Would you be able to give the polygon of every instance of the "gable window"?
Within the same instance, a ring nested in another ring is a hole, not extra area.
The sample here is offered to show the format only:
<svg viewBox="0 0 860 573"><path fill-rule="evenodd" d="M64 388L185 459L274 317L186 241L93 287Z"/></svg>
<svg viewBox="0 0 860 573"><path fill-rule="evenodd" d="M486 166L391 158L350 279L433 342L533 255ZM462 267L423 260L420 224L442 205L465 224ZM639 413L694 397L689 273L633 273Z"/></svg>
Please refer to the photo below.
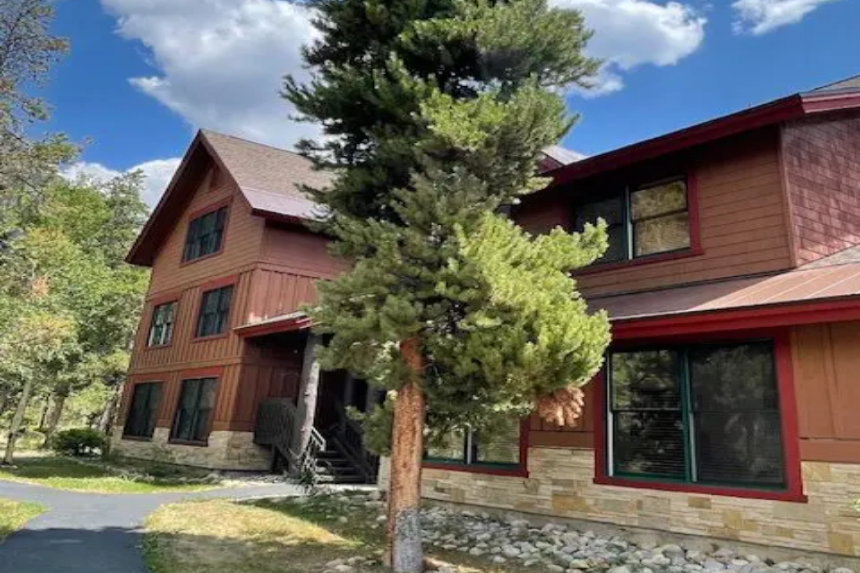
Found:
<svg viewBox="0 0 860 573"><path fill-rule="evenodd" d="M133 389L132 398L123 432L123 437L152 438L157 420L157 412L160 401L161 391L161 382L156 382L137 383Z"/></svg>
<svg viewBox="0 0 860 573"><path fill-rule="evenodd" d="M150 347L169 345L171 341L174 327L176 302L170 302L155 306L146 345Z"/></svg>
<svg viewBox="0 0 860 573"><path fill-rule="evenodd" d="M608 472L615 477L748 488L781 489L786 488L786 474L773 346L772 342L752 342L743 344L684 346L611 353L608 364Z"/></svg>
<svg viewBox="0 0 860 573"><path fill-rule="evenodd" d="M427 448L425 455L425 461L465 465L500 467L505 468L516 467L521 464L520 440L521 424L519 419L510 423L501 425L492 432L479 433L474 431L460 431L452 433L444 438L442 443L433 445Z"/></svg>
<svg viewBox="0 0 860 573"><path fill-rule="evenodd" d="M227 215L227 206L204 214L192 220L189 224L183 255L183 261L190 261L216 253L221 249L225 224Z"/></svg>
<svg viewBox="0 0 860 573"><path fill-rule="evenodd" d="M581 203L574 208L574 227L581 231L586 223L596 223L600 217L607 222L609 247L597 263L617 262L687 249L691 247L691 241L687 185L685 179L674 179L669 181L627 188L612 196L595 201Z"/></svg>
<svg viewBox="0 0 860 573"><path fill-rule="evenodd" d="M201 299L201 303L196 330L196 335L198 338L217 335L226 332L229 325L229 318L233 287L232 285L204 292Z"/></svg>
<svg viewBox="0 0 860 573"><path fill-rule="evenodd" d="M205 442L208 437L210 420L215 401L216 378L200 378L183 380L171 435L172 440L192 442Z"/></svg>

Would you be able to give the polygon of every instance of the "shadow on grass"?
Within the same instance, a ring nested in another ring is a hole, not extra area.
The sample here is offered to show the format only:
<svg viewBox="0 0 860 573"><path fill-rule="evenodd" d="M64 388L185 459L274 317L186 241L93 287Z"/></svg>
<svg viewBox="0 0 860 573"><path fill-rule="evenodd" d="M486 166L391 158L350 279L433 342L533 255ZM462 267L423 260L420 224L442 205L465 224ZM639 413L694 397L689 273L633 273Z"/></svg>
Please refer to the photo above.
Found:
<svg viewBox="0 0 860 573"><path fill-rule="evenodd" d="M0 475L5 474L23 479L39 479L44 480L52 478L94 478L111 476L112 474L104 469L65 458L50 456L40 456L36 457L22 456L17 457L13 466L0 466Z"/></svg>

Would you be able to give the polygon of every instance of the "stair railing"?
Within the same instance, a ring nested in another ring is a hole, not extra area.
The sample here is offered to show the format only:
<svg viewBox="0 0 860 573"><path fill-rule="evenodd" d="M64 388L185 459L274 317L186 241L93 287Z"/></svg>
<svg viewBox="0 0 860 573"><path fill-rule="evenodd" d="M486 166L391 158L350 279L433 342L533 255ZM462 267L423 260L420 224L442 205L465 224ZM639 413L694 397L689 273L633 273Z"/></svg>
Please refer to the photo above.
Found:
<svg viewBox="0 0 860 573"><path fill-rule="evenodd" d="M258 409L254 435L254 443L263 446L270 446L287 460L288 468L292 471L314 471L319 454L327 448L325 439L316 428L312 428L308 444L302 452L295 452L292 448L295 424L298 415L296 407L291 398L270 398L261 401Z"/></svg>
<svg viewBox="0 0 860 573"><path fill-rule="evenodd" d="M356 467L367 482L375 481L378 467L378 457L369 452L364 445L364 432L361 424L349 417L343 404L339 399L334 398L335 406L339 421L330 429L330 435L334 438L333 443Z"/></svg>

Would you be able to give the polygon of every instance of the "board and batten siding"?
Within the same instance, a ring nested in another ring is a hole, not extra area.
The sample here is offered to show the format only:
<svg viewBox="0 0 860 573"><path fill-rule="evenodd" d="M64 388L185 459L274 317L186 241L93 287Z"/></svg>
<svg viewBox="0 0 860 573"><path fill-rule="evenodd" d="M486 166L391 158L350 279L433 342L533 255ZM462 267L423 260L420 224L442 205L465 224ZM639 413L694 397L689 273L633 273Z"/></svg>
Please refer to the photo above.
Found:
<svg viewBox="0 0 860 573"><path fill-rule="evenodd" d="M696 189L702 254L654 262L636 261L632 264L620 264L604 270L594 267L576 277L583 294L593 296L652 289L702 281L783 270L793 266L788 227L787 202L783 192L777 131L761 130L698 148L682 157L663 159L663 166L656 169L649 162L629 170L623 177L631 181L655 179L644 174L662 172L663 177L687 173ZM518 222L533 232L544 232L557 225L569 227L574 197L587 197L589 186L604 190L606 182L584 180L573 184L569 192L557 188L554 198L537 196L535 201L527 201L516 217ZM617 186L623 185L620 179L612 183Z"/></svg>

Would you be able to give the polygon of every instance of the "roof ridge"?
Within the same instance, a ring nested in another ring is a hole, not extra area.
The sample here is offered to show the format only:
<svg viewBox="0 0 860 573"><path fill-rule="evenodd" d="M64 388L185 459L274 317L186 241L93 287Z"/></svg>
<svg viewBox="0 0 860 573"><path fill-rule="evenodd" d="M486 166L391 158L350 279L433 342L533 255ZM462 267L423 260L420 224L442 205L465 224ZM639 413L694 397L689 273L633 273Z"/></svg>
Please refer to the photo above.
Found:
<svg viewBox="0 0 860 573"><path fill-rule="evenodd" d="M312 162L312 160L295 151L270 144L252 140L247 138L207 128L200 128L200 132L207 136L210 134L222 137L233 139L243 143L250 144L261 147L265 147L280 152L288 153L309 162Z"/></svg>

